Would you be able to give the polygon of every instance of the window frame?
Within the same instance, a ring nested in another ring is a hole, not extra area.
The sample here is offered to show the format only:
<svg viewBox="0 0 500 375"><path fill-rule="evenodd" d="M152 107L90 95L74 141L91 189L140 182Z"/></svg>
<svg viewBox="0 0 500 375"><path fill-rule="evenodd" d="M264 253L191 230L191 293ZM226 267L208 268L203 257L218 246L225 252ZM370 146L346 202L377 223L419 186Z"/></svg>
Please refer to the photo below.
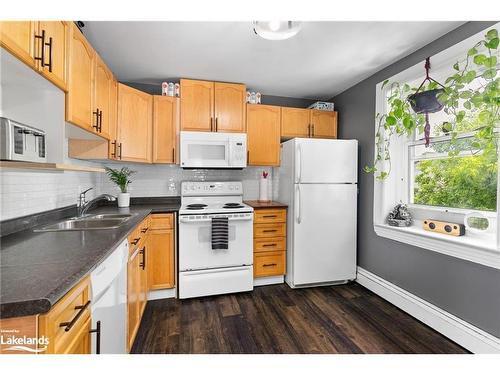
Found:
<svg viewBox="0 0 500 375"><path fill-rule="evenodd" d="M392 171L385 181L380 181L374 178L373 224L375 233L380 236L458 258L481 264L493 268L500 269L500 225L499 221L500 193L500 169L497 175L497 212L445 207L429 206L410 203L410 154L410 145L422 140L403 137L393 137L390 145ZM465 214L471 212L480 212L488 217L493 228L491 233L479 234L467 232L465 236L456 237L434 233L423 230L421 221L424 217L463 223ZM500 27L500 22L487 29L432 56L433 71L446 72L446 67L450 67L457 60L457 56L464 56L470 47L483 38L485 31ZM387 225L386 216L396 203L401 201L406 202L414 217L414 224L407 228L394 227ZM387 79L392 81L405 82L412 82L418 80L422 75L424 60ZM389 89L388 85L382 90L383 80L376 85L376 113L387 113L387 94ZM377 124L375 120L375 134L377 130Z"/></svg>

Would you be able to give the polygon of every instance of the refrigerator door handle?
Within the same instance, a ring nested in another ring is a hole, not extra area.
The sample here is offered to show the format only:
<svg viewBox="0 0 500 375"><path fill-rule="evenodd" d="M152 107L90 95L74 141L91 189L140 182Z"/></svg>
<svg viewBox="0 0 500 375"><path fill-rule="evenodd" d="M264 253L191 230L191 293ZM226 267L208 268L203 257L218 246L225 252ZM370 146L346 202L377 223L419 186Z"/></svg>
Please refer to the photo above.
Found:
<svg viewBox="0 0 500 375"><path fill-rule="evenodd" d="M301 183L302 165L302 148L300 144L298 144L297 149L297 157L298 161L296 161L296 165L297 171L296 170L297 179L297 183Z"/></svg>
<svg viewBox="0 0 500 375"><path fill-rule="evenodd" d="M302 216L301 201L301 196L300 185L297 185L297 197L298 201L297 208L297 223L300 224L301 224L302 219L301 214Z"/></svg>

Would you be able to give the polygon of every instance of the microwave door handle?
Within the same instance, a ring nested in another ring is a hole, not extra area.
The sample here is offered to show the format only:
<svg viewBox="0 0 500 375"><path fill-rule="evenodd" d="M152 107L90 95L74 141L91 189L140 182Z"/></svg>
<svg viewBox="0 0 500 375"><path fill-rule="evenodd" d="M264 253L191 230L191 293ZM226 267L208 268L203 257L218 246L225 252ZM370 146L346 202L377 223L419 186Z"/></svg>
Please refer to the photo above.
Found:
<svg viewBox="0 0 500 375"><path fill-rule="evenodd" d="M227 145L226 150L226 157L227 165L229 168L232 164L232 143L229 139L226 144Z"/></svg>

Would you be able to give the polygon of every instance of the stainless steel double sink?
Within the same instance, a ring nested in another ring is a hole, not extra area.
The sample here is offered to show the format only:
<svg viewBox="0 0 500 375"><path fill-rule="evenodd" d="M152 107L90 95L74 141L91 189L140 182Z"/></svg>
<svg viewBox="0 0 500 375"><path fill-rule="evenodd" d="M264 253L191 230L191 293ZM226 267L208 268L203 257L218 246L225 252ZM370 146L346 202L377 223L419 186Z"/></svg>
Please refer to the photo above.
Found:
<svg viewBox="0 0 500 375"><path fill-rule="evenodd" d="M80 217L73 217L57 223L48 225L34 230L36 232L66 231L82 231L91 230L114 229L119 227L124 224L136 214L99 214L97 215L88 215Z"/></svg>

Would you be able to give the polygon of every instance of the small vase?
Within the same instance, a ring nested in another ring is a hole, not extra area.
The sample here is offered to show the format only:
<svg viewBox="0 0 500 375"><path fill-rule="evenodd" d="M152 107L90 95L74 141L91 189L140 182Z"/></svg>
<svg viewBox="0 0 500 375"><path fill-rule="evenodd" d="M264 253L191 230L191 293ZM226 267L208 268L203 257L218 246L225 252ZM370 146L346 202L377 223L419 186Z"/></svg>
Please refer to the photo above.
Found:
<svg viewBox="0 0 500 375"><path fill-rule="evenodd" d="M261 202L268 202L270 201L269 197L268 186L268 179L266 178L261 178L259 181L259 197L258 201Z"/></svg>
<svg viewBox="0 0 500 375"><path fill-rule="evenodd" d="M122 207L121 208L130 206L130 193L119 193L118 196L118 207Z"/></svg>

